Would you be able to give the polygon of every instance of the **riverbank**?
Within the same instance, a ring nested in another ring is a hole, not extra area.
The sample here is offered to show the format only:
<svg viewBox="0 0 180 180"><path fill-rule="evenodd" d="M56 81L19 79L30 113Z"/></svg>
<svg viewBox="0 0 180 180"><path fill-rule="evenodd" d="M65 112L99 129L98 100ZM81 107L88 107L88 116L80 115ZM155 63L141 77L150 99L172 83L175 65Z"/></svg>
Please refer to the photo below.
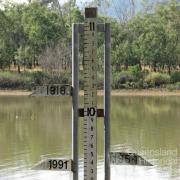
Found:
<svg viewBox="0 0 180 180"><path fill-rule="evenodd" d="M31 91L21 90L0 90L0 96L28 96L32 94L32 92Z"/></svg>
<svg viewBox="0 0 180 180"><path fill-rule="evenodd" d="M165 90L147 89L149 90L112 90L111 95L114 96L180 96L180 90L173 91L169 91ZM28 96L32 94L32 91L20 90L0 90L0 96ZM98 90L98 95L101 96L103 95L103 91L101 89L99 92ZM83 95L83 91L80 91L80 96L82 96Z"/></svg>

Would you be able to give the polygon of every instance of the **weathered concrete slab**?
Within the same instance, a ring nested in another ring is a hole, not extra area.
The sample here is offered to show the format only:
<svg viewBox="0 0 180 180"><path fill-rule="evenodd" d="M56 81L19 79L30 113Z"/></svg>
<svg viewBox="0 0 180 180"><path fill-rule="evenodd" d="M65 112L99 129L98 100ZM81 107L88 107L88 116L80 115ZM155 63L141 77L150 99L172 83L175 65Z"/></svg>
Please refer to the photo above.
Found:
<svg viewBox="0 0 180 180"><path fill-rule="evenodd" d="M153 166L153 165L140 156L135 153L131 153L119 152L111 152L110 154L110 158L111 164L116 165L133 165L148 166Z"/></svg>
<svg viewBox="0 0 180 180"><path fill-rule="evenodd" d="M49 85L37 86L36 86L32 94L30 95L33 96L71 96L72 94L72 87L70 85L64 84L66 85L60 84L47 84Z"/></svg>
<svg viewBox="0 0 180 180"><path fill-rule="evenodd" d="M72 160L68 160L57 158L48 158L43 160L42 160L38 163L31 169L36 170L47 170L62 171L72 171L73 169L73 162Z"/></svg>

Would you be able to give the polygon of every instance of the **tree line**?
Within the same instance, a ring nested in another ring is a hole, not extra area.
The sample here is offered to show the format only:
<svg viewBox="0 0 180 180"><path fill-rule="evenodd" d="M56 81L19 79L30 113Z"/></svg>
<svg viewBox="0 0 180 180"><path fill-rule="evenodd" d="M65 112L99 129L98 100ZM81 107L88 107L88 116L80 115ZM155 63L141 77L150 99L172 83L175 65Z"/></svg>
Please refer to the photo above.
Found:
<svg viewBox="0 0 180 180"><path fill-rule="evenodd" d="M154 72L167 69L170 74L172 69L176 69L180 64L180 45L179 41L180 33L180 4L172 0L168 3L160 3L155 6L154 9L149 10L145 8L144 12L138 14L125 23L123 23L116 25L117 30L114 29L115 33L113 32L114 39L115 43L113 43L113 63L115 64L115 68L120 69L123 64L126 70L129 65L138 65L142 69L142 65L150 67Z"/></svg>
<svg viewBox="0 0 180 180"><path fill-rule="evenodd" d="M67 53L67 48L70 51L71 33L71 22L81 22L83 18L79 9L74 5L71 10L69 10L69 5L67 2L62 8L57 6L56 2L52 3L49 0L44 3L37 1L35 1L28 4L21 4L9 3L4 5L2 9L0 9L0 68L2 69L11 68L12 64L16 67L16 65L20 73L21 67L34 68L41 63L44 68L52 59L52 54L50 55L54 50L58 51L58 46L60 51L64 55L60 55L54 54L57 58L56 61L63 56L65 60L69 61L69 56L70 52ZM48 61L43 58L46 53L49 57ZM63 62L65 69L66 63L69 67L69 62ZM71 17L69 17L69 11L71 12Z"/></svg>
<svg viewBox="0 0 180 180"><path fill-rule="evenodd" d="M12 66L17 67L18 72L20 72L22 67L27 68L33 68L39 66L46 71L53 73L64 71L71 68L71 24L75 22L83 23L84 19L84 11L77 7L75 1L70 0L63 5L60 5L57 0L37 1L39 0L23 4L10 3L2 4L1 2L0 17L0 69L11 69ZM120 20L116 18L100 15L97 22L110 22L112 29L112 66L113 72L119 72L123 70L128 70L129 67L135 65L142 69L147 67L152 71L162 71L170 73L173 70L177 70L180 66L180 45L179 41L180 37L180 4L175 0L171 0L166 3L158 3L152 8L149 10L145 4L144 8L140 12L135 14L130 18L124 18L125 20ZM98 42L98 57L99 67L102 68L103 44L103 35L100 35ZM82 44L80 44L80 56L83 56Z"/></svg>

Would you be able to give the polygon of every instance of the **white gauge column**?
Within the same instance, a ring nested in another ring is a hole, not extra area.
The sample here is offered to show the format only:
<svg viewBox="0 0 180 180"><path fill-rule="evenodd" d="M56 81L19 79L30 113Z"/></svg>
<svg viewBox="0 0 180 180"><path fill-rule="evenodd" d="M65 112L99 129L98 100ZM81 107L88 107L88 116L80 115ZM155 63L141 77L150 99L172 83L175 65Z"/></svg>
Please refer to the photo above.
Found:
<svg viewBox="0 0 180 180"><path fill-rule="evenodd" d="M95 8L86 8L85 12L84 35L84 58L83 62L84 78L84 180L97 180L97 51L97 24L96 20L97 14L97 9Z"/></svg>

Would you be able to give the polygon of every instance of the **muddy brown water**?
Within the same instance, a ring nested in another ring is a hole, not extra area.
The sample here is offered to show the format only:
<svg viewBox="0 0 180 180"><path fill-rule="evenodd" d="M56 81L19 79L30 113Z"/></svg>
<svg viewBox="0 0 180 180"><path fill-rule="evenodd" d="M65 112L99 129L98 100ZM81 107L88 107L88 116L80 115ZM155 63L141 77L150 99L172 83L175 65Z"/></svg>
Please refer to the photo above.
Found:
<svg viewBox="0 0 180 180"><path fill-rule="evenodd" d="M11 96L0 96L0 180L72 180L72 174L68 172L35 171L30 169L40 160L46 157L54 157L71 158L71 97L41 97ZM135 179L139 180L143 179L150 180L162 180L166 179L171 180L180 179L180 96L154 97L138 96L134 97L130 96L112 96L112 102L111 125L111 150L122 152L136 152L154 165L149 167L124 165L120 166L115 165L111 165L111 180L128 180ZM103 170L103 128L104 130L102 118L98 118L98 180L103 180L104 175ZM83 120L81 117L79 132L80 141L79 146L80 180L83 179L83 134L82 130L83 126ZM99 107L103 107L103 98L99 97ZM80 100L82 108L82 97Z"/></svg>

